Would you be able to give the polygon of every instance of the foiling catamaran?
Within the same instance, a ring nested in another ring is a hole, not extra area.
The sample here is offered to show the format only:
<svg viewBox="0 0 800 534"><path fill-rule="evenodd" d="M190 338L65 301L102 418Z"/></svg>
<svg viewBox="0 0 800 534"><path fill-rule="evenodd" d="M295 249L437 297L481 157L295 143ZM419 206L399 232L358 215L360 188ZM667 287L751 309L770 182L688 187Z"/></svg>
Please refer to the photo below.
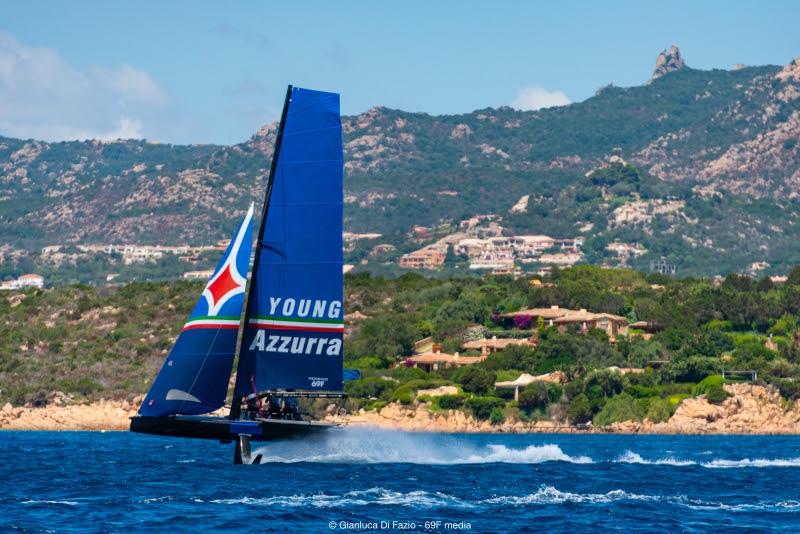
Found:
<svg viewBox="0 0 800 534"><path fill-rule="evenodd" d="M251 457L250 442L300 437L328 429L334 424L305 420L298 407L298 398L343 398L343 176L342 133L338 94L288 87L277 135L249 279L248 275L252 245L252 204L203 291L130 426L130 431L169 436L214 439L227 443L235 441L234 463L259 463L261 456ZM229 415L207 415L224 407L234 361L238 362Z"/></svg>

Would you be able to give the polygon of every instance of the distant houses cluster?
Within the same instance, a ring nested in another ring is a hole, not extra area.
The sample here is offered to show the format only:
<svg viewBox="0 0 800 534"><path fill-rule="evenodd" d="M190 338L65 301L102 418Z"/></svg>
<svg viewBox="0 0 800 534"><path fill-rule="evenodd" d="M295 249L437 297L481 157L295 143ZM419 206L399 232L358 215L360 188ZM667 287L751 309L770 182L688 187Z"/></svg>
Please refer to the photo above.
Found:
<svg viewBox="0 0 800 534"><path fill-rule="evenodd" d="M520 274L520 264L536 264L569 266L579 262L583 257L581 249L584 243L584 237L566 238L555 238L545 235L504 235L504 228L500 224L501 218L493 213L474 216L459 222L457 232L446 235L433 243L401 256L398 261L400 267L412 269L438 269L442 267L451 246L454 254L467 259L470 270L480 270L489 271L493 274ZM415 227L411 237L418 240L430 237L431 229L419 227Z"/></svg>
<svg viewBox="0 0 800 534"><path fill-rule="evenodd" d="M657 328L653 325L643 321L630 323L626 317L608 313L597 313L582 309L577 310L555 306L540 308L532 308L495 315L494 320L498 326L502 327L506 337L498 337L498 330L490 337L485 336L486 329L479 339L471 339L464 341L461 347L463 352L458 351L451 354L442 351L442 346L430 337L417 341L414 346L414 354L403 361L405 365L431 371L444 368L459 367L482 362L495 352L502 351L512 345L535 348L538 343L538 329L542 327L554 327L564 333L570 328L581 334L586 334L592 329L598 329L606 333L610 342L615 343L621 336L638 335L648 339ZM530 337L518 337L523 332Z"/></svg>
<svg viewBox="0 0 800 534"><path fill-rule="evenodd" d="M19 290L29 288L43 288L44 286L45 280L43 276L36 274L30 273L28 274L24 274L15 279L0 282L0 290Z"/></svg>
<svg viewBox="0 0 800 534"><path fill-rule="evenodd" d="M172 246L150 245L119 244L81 245L74 246L81 253L91 253L112 255L116 254L121 256L123 265L138 264L152 262L162 259L167 254L177 255L180 260L192 263L196 262L200 254L209 251L224 251L227 245L225 241L215 245L193 246ZM43 248L41 254L43 258L57 259L59 256L68 255L66 246L61 245L51 245Z"/></svg>

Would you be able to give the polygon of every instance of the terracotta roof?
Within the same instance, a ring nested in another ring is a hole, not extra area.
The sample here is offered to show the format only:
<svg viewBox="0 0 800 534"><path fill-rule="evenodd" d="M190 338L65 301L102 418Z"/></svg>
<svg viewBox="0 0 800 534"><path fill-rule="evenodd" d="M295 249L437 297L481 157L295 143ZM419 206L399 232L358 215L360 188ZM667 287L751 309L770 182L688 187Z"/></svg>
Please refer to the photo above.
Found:
<svg viewBox="0 0 800 534"><path fill-rule="evenodd" d="M486 356L470 356L456 355L438 352L437 353L429 352L408 357L407 360L413 363L422 364L434 364L438 363L466 365L471 364L478 363L485 360Z"/></svg>
<svg viewBox="0 0 800 534"><path fill-rule="evenodd" d="M563 316L573 311L565 308L560 308L556 306L548 308L536 308L520 310L519 311L502 314L501 317L508 318L512 318L516 316L525 315L533 317L542 317L545 319L555 319Z"/></svg>
<svg viewBox="0 0 800 534"><path fill-rule="evenodd" d="M503 349L510 345L524 345L533 346L529 339L509 338L493 338L491 339L484 339L465 342L462 347L466 349L481 349L485 346L490 348Z"/></svg>

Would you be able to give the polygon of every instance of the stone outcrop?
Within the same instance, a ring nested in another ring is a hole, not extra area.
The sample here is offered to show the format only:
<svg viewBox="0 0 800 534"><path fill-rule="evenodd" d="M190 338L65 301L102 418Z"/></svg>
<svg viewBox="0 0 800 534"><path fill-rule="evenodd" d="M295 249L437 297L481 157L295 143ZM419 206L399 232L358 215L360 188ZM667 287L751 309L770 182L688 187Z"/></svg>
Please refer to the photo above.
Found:
<svg viewBox="0 0 800 534"><path fill-rule="evenodd" d="M373 426L410 431L441 432L565 433L591 432L596 433L692 434L800 434L800 402L786 403L774 389L750 384L732 384L724 387L732 396L720 404L709 403L703 396L684 400L670 419L663 423L628 421L613 424L603 428L579 429L557 421L540 421L536 422L508 421L499 425L493 425L486 421L480 421L460 411L446 410L431 412L425 404L403 405L395 403L386 406L378 412L363 412L349 416L329 416L327 420L344 424Z"/></svg>
<svg viewBox="0 0 800 534"><path fill-rule="evenodd" d="M326 421L352 426L372 426L408 431L461 433L628 433L659 434L800 434L800 402L787 403L775 389L751 384L732 384L724 387L732 395L720 404L711 404L703 397L685 399L670 419L662 423L627 421L613 424L603 428L581 429L553 420L530 422L510 420L494 426L489 421L481 421L459 410L430 411L428 403L415 403L407 405L392 403L376 411L345 415L333 404L328 407ZM14 407L8 403L0 409L0 429L15 430L127 430L130 417L135 415L142 398L138 397L131 402L104 400L91 404L70 404L70 398L56 396L56 400L44 408ZM438 389L427 392L434 394L449 394L449 390ZM217 415L225 415L226 411L220 410Z"/></svg>
<svg viewBox="0 0 800 534"><path fill-rule="evenodd" d="M129 418L135 415L142 398L136 398L133 402L114 400L103 400L90 404L64 404L64 402L54 402L45 407L36 408L30 407L13 407L7 403L0 411L0 429L9 430L127 430L129 426Z"/></svg>
<svg viewBox="0 0 800 534"><path fill-rule="evenodd" d="M649 83L667 74L684 68L686 65L678 47L673 44L670 48L662 51L657 58L655 68L652 76L648 83Z"/></svg>

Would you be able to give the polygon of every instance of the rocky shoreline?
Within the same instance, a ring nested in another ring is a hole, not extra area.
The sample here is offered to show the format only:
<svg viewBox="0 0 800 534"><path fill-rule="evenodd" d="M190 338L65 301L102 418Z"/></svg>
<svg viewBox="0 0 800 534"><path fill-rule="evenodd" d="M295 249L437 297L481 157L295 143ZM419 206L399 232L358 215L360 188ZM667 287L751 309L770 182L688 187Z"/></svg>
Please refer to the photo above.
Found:
<svg viewBox="0 0 800 534"><path fill-rule="evenodd" d="M363 412L347 415L329 415L324 420L352 427L368 426L415 432L468 433L613 433L636 434L800 434L800 402L787 402L774 390L761 386L746 384L732 384L724 387L732 396L720 404L712 404L702 397L685 399L670 419L662 423L627 421L600 428L581 429L562 423L551 421L526 422L510 421L497 425L478 420L460 411L449 410L433 413L423 404L405 406L397 403L389 404L378 412ZM51 431L88 430L127 430L130 417L134 416L142 397L131 401L102 400L89 404L71 404L61 398L45 407L13 407L8 403L0 409L0 430L47 430Z"/></svg>

